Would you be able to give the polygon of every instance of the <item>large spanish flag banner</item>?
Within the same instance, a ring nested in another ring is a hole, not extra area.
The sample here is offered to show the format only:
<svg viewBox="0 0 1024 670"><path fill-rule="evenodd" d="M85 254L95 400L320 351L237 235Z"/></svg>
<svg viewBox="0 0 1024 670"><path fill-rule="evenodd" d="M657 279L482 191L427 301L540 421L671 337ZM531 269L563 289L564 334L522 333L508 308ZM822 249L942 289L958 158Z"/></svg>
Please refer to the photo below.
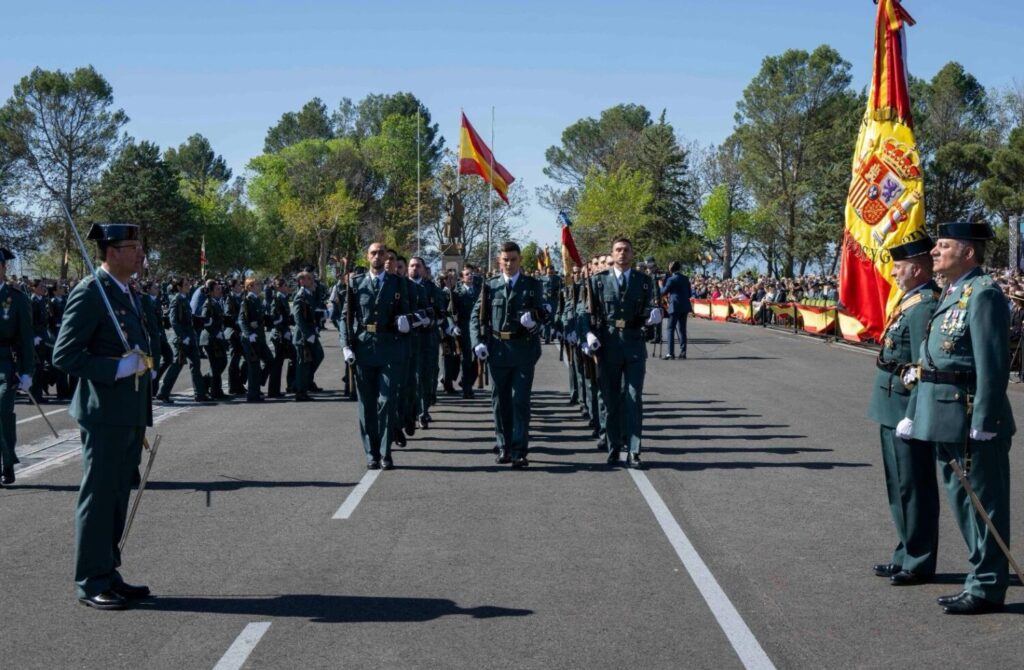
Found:
<svg viewBox="0 0 1024 670"><path fill-rule="evenodd" d="M875 33L873 74L868 105L860 129L853 161L852 177L845 212L845 227L840 275L840 302L865 326L865 331L877 340L881 335L887 318L899 301L900 292L891 276L892 262L888 249L924 236L923 182L919 154L915 143L907 81L905 25L914 25L914 21L897 0L879 0Z"/></svg>
<svg viewBox="0 0 1024 670"><path fill-rule="evenodd" d="M459 148L459 174L476 174L483 178L485 182L490 183L504 201L508 203L507 191L509 186L515 179L501 164L494 160L491 150L483 141L463 113L461 117L461 126Z"/></svg>

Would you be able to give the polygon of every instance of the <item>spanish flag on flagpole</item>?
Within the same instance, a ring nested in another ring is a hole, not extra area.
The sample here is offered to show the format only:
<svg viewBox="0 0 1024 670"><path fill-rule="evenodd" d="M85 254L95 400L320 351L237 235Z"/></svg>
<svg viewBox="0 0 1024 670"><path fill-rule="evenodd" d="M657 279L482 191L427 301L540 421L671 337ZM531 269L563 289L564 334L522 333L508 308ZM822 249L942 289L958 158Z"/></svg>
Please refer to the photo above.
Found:
<svg viewBox="0 0 1024 670"><path fill-rule="evenodd" d="M459 175L474 174L478 175L491 185L503 200L508 203L507 191L509 186L516 180L503 166L494 159L491 150L483 141L463 113L461 117L461 125L459 147Z"/></svg>
<svg viewBox="0 0 1024 670"><path fill-rule="evenodd" d="M845 211L845 228L842 252L839 293L841 304L865 326L865 330L877 340L881 336L887 318L899 301L900 292L891 276L892 264L888 249L925 236L923 182L919 155L914 136L907 79L905 25L914 25L914 21L897 0L879 0L875 31L873 73L867 109L860 128L852 166L852 175Z"/></svg>

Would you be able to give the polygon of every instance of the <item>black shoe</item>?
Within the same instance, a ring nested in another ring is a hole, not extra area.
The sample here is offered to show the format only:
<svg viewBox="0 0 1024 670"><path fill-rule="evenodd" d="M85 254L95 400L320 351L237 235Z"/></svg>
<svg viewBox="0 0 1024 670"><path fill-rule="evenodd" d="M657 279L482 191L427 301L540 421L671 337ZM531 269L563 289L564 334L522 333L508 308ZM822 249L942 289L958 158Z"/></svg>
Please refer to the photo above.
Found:
<svg viewBox="0 0 1024 670"><path fill-rule="evenodd" d="M452 385L446 385L448 386L444 386L444 391L446 395L457 395L458 392L456 390Z"/></svg>
<svg viewBox="0 0 1024 670"><path fill-rule="evenodd" d="M964 591L952 595L940 596L936 599L939 605L944 606L948 605L957 601L968 595L968 592Z"/></svg>
<svg viewBox="0 0 1024 670"><path fill-rule="evenodd" d="M212 402L212 397L205 394L195 395L194 400L196 402Z"/></svg>
<svg viewBox="0 0 1024 670"><path fill-rule="evenodd" d="M498 454L500 453L500 449L498 445L494 445L492 448L493 453Z"/></svg>
<svg viewBox="0 0 1024 670"><path fill-rule="evenodd" d="M140 600L150 597L151 592L148 586L142 585L136 586L124 583L110 589L125 600Z"/></svg>
<svg viewBox="0 0 1024 670"><path fill-rule="evenodd" d="M377 470L381 469L381 464L380 460L371 460L367 465L367 470Z"/></svg>
<svg viewBox="0 0 1024 670"><path fill-rule="evenodd" d="M155 399L165 405L171 405L176 404L174 400L168 396L160 395L155 395Z"/></svg>
<svg viewBox="0 0 1024 670"><path fill-rule="evenodd" d="M311 382L309 386L309 391L316 392L322 392L322 388L317 385L316 384Z"/></svg>
<svg viewBox="0 0 1024 670"><path fill-rule="evenodd" d="M256 396L254 397L247 397L246 400L247 403L261 403L265 401L263 396Z"/></svg>
<svg viewBox="0 0 1024 670"><path fill-rule="evenodd" d="M305 393L297 393L294 398L294 402L309 402L314 401L314 398Z"/></svg>
<svg viewBox="0 0 1024 670"><path fill-rule="evenodd" d="M381 467L382 470L393 470L395 467L392 458L387 457L382 460Z"/></svg>
<svg viewBox="0 0 1024 670"><path fill-rule="evenodd" d="M102 610L123 610L127 608L128 604L126 599L111 589L94 596L86 598L79 598L79 602L90 607Z"/></svg>
<svg viewBox="0 0 1024 670"><path fill-rule="evenodd" d="M215 400L229 400L232 398L226 394L221 391L213 394L210 396Z"/></svg>
<svg viewBox="0 0 1024 670"><path fill-rule="evenodd" d="M419 417L419 424L421 429L425 430L429 428L429 419L426 414Z"/></svg>
<svg viewBox="0 0 1024 670"><path fill-rule="evenodd" d="M529 466L529 462L525 456L520 456L512 461L512 468L517 469L525 468Z"/></svg>
<svg viewBox="0 0 1024 670"><path fill-rule="evenodd" d="M606 452L608 451L608 447L607 442L605 438L602 438L597 441L596 445L596 449Z"/></svg>
<svg viewBox="0 0 1024 670"><path fill-rule="evenodd" d="M620 451L616 450L609 453L607 460L607 464L613 466L618 466L620 462Z"/></svg>
<svg viewBox="0 0 1024 670"><path fill-rule="evenodd" d="M627 463L628 467L635 469L641 469L642 465L641 460L638 454L630 453L627 458Z"/></svg>
<svg viewBox="0 0 1024 670"><path fill-rule="evenodd" d="M877 564L873 566L873 570L876 576L883 577L891 577L898 572L902 571L902 567L900 565L893 563L889 563L885 564Z"/></svg>
<svg viewBox="0 0 1024 670"><path fill-rule="evenodd" d="M271 393L267 392L266 397L272 399L283 398L285 394L280 392L276 393Z"/></svg>
<svg viewBox="0 0 1024 670"><path fill-rule="evenodd" d="M596 438L600 437L600 428L596 427L594 427L592 431L592 438Z"/></svg>
<svg viewBox="0 0 1024 670"><path fill-rule="evenodd" d="M462 393L462 398L465 399L473 399L475 398L475 394L470 390L464 390Z"/></svg>
<svg viewBox="0 0 1024 670"><path fill-rule="evenodd" d="M687 358L687 354L684 352L683 352L680 357L681 359L685 359Z"/></svg>
<svg viewBox="0 0 1024 670"><path fill-rule="evenodd" d="M404 427L404 431L407 436L410 437L414 436L416 431L415 422L413 422L408 424Z"/></svg>
<svg viewBox="0 0 1024 670"><path fill-rule="evenodd" d="M499 449L498 455L494 461L498 464L507 464L511 462L511 458L506 450Z"/></svg>
<svg viewBox="0 0 1024 670"><path fill-rule="evenodd" d="M890 581L893 586L910 586L928 583L931 581L931 577L905 570L901 570L890 577Z"/></svg>
<svg viewBox="0 0 1024 670"><path fill-rule="evenodd" d="M403 447L407 446L407 440L403 432L400 430L394 435L394 441L395 445L399 447Z"/></svg>
<svg viewBox="0 0 1024 670"><path fill-rule="evenodd" d="M16 479L13 465L5 465L0 476L0 485L8 486L14 483Z"/></svg>
<svg viewBox="0 0 1024 670"><path fill-rule="evenodd" d="M572 397L570 397L570 398L566 404L569 405L573 405L577 403L578 402L578 398L574 396Z"/></svg>
<svg viewBox="0 0 1024 670"><path fill-rule="evenodd" d="M1002 611L1004 607L1002 603L998 603L984 599L969 593L965 593L960 599L950 602L943 607L944 613L954 615L971 615L984 614Z"/></svg>
<svg viewBox="0 0 1024 670"><path fill-rule="evenodd" d="M663 360L674 360L676 357L673 355L665 355L664 357L663 355Z"/></svg>

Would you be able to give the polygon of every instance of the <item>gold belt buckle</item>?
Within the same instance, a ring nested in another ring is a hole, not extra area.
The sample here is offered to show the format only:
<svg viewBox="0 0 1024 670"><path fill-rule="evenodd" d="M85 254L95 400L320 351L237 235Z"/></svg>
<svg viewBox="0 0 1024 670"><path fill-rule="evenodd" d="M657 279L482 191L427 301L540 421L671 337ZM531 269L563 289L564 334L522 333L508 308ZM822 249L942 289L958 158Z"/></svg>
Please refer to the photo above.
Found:
<svg viewBox="0 0 1024 670"><path fill-rule="evenodd" d="M368 333L374 333L374 335L377 331L377 325L375 324L366 324L366 329Z"/></svg>
<svg viewBox="0 0 1024 670"><path fill-rule="evenodd" d="M615 320L614 324L616 328L620 329L624 329L626 326L626 321L623 319L617 319L619 320Z"/></svg>
<svg viewBox="0 0 1024 670"><path fill-rule="evenodd" d="M502 332L499 332L499 338L502 340L509 340L513 337L511 332L500 331Z"/></svg>

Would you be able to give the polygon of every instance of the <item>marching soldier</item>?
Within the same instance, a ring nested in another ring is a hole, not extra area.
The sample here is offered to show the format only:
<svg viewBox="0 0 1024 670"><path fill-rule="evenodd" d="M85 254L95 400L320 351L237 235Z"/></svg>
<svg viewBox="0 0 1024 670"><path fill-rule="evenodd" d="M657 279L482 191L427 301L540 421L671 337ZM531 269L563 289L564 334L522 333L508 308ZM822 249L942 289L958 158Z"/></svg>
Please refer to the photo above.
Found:
<svg viewBox="0 0 1024 670"><path fill-rule="evenodd" d="M96 609L124 609L131 601L149 597L149 587L128 585L120 575L121 555L118 546L124 530L132 481L137 477L146 427L152 425L151 343L142 303L129 287L130 274L140 271L144 255L137 226L124 224L97 224L92 227L87 238L96 241L103 264L94 276L87 277L71 292L54 352L54 365L80 380L68 413L81 424L83 473L76 514L75 581L80 602ZM114 313L112 315L99 292L104 291ZM118 326L132 351L126 354Z"/></svg>
<svg viewBox="0 0 1024 670"><path fill-rule="evenodd" d="M473 386L476 382L477 374L476 362L473 353L470 320L479 292L479 288L474 281L472 270L466 266L461 273L461 282L454 288L452 302L453 308L449 318L453 337L458 341L461 370L460 384L462 389L462 396L465 400L474 398Z"/></svg>
<svg viewBox="0 0 1024 670"><path fill-rule="evenodd" d="M413 332L406 337L399 339L402 365L392 372L395 380L397 403L395 409L397 420L394 429L394 440L397 446L404 447L408 437L415 435L417 411L417 389L416 385L421 351L419 333ZM388 250L389 264L393 262L395 275L401 279L407 295L410 315L410 326L421 321L419 315L423 309L421 288L408 276L408 269L405 258Z"/></svg>
<svg viewBox="0 0 1024 670"><path fill-rule="evenodd" d="M296 381L297 369L296 354L299 344L298 340L293 341L293 334L291 328L293 324L292 307L289 303L286 282L282 277L275 280L275 289L272 293L268 311L274 357L269 376L267 398L282 398L281 386L282 374L285 380L286 391L291 392L296 390ZM283 369L288 361L287 373Z"/></svg>
<svg viewBox="0 0 1024 670"><path fill-rule="evenodd" d="M415 286L420 307L415 313L413 342L417 349L417 368L415 374L415 412L421 429L428 429L431 418L429 412L431 393L432 368L436 366L438 346L434 322L437 306L433 283L427 279L425 265L420 257L411 257L408 266L409 277Z"/></svg>
<svg viewBox="0 0 1024 670"><path fill-rule="evenodd" d="M554 267L546 267L546 274L540 278L545 306L549 315L554 314L563 285L562 279L556 272ZM550 319L543 325L543 338L544 344L550 344L552 340L552 332L558 325L555 319Z"/></svg>
<svg viewBox="0 0 1024 670"><path fill-rule="evenodd" d="M248 372L242 370L245 360L238 322L241 310L243 295L242 283L237 279L230 279L228 283L228 290L225 299L225 328L224 332L228 345L228 363L227 372L229 387L229 393L236 395L246 393L244 382Z"/></svg>
<svg viewBox="0 0 1024 670"><path fill-rule="evenodd" d="M144 284L141 300L147 320L152 332L158 336L152 341L153 349L154 368L157 372L154 382L154 387L158 385L162 375L170 364L169 360L173 357L167 337L165 319L160 296L160 286L158 282L149 281Z"/></svg>
<svg viewBox="0 0 1024 670"><path fill-rule="evenodd" d="M265 322L262 300L257 293L258 285L255 277L247 277L244 286L245 294L241 301L237 323L240 333L240 339L247 367L247 380L246 401L254 403L265 401L260 389L267 381L273 361L273 356L266 343Z"/></svg>
<svg viewBox="0 0 1024 670"><path fill-rule="evenodd" d="M33 379L34 384L30 391L39 404L48 402L46 395L49 384L48 378L51 366L52 342L49 338L48 329L49 311L45 285L42 280L37 279L32 284L31 309L32 315L33 340L35 348L35 369Z"/></svg>
<svg viewBox="0 0 1024 670"><path fill-rule="evenodd" d="M527 467L530 414L530 400L536 363L541 358L540 327L548 318L539 281L520 270L521 252L517 243L507 242L501 245L499 260L502 275L486 281L471 315L471 332L476 356L489 365L492 390L492 403L498 449L497 464L511 463L513 468Z"/></svg>
<svg viewBox="0 0 1024 670"><path fill-rule="evenodd" d="M639 469L642 432L642 399L647 353L643 328L658 325L662 319L661 309L653 306L657 291L652 278L645 273L631 269L634 255L630 239L618 238L612 244L612 269L590 278L590 329L585 336L590 353L598 355L598 393L605 406L600 414L602 427L608 447L608 464L618 465L621 449L628 447L628 466Z"/></svg>
<svg viewBox="0 0 1024 670"><path fill-rule="evenodd" d="M202 375L199 353L199 341L195 330L193 314L189 301L184 289L189 287L178 278L171 283L171 298L168 311L172 332L171 342L174 353L174 359L162 378L156 398L166 404L173 404L170 394L182 368L187 362L192 380L195 402L205 402L210 400L205 387L205 381Z"/></svg>
<svg viewBox="0 0 1024 670"><path fill-rule="evenodd" d="M313 374L324 358L324 353L318 335L319 317L315 304L315 287L313 275L308 272L301 272L297 278L299 287L296 291L291 307L290 315L295 324L293 337L297 368L295 379L295 400L300 402L313 400L308 394L311 389Z"/></svg>
<svg viewBox="0 0 1024 670"><path fill-rule="evenodd" d="M461 359L458 339L454 334L456 325L453 314L457 307L455 303L455 292L458 284L453 271L442 275L442 287L446 317L444 322L440 324L442 331L442 385L447 395L457 395L454 385L458 378Z"/></svg>
<svg viewBox="0 0 1024 670"><path fill-rule="evenodd" d="M200 336L200 343L205 353L210 366L210 375L206 377L206 384L210 397L217 400L229 399L224 392L222 376L228 364L226 338L224 333L225 321L225 311L223 303L223 286L215 280L208 280L206 284L207 297L200 309L200 314L204 324Z"/></svg>
<svg viewBox="0 0 1024 670"><path fill-rule="evenodd" d="M66 301L66 286L57 282L53 289L53 293L48 302L48 318L47 337L49 342L55 342L62 322ZM50 374L56 386L56 397L63 400L70 399L72 391L71 382L66 374L51 366Z"/></svg>
<svg viewBox="0 0 1024 670"><path fill-rule="evenodd" d="M27 390L32 388L32 373L35 367L32 310L29 298L23 293L7 283L6 272L7 262L15 257L11 250L0 248L0 330L0 485L9 486L15 482L14 465L19 462L15 451L17 422L14 410L16 390L19 386Z"/></svg>
<svg viewBox="0 0 1024 670"><path fill-rule="evenodd" d="M410 332L408 287L398 275L385 272L387 250L384 244L375 241L368 249L369 272L351 278L341 318L343 356L347 363L355 364L360 431L369 469L392 469L394 465L390 447L396 409L395 378L402 370L400 337Z"/></svg>
<svg viewBox="0 0 1024 670"><path fill-rule="evenodd" d="M948 614L981 614L1002 609L1008 582L1008 561L987 525L975 512L969 495L960 483L950 462L959 463L993 524L1006 543L1010 543L1010 489L1008 456L1015 425L1007 395L1009 371L1009 311L1006 299L996 283L980 267L987 241L995 237L986 223L948 223L939 225L939 237L931 253L935 272L944 277L946 290L929 323L918 367L907 373L905 380L920 382L908 405L906 416L897 427L898 436L934 443L937 460L953 513L968 547L971 569L961 593L938 599Z"/></svg>
<svg viewBox="0 0 1024 670"><path fill-rule="evenodd" d="M890 249L893 265L892 275L904 295L886 327L876 362L877 369L868 412L869 417L880 424L880 439L887 494L898 541L891 560L873 567L876 575L889 578L894 586L912 585L930 581L935 572L938 544L939 505L933 452L929 444L896 436L895 427L905 417L910 396L916 391L903 386L902 376L915 360L926 336L928 324L938 303L939 289L932 279L931 239L926 237Z"/></svg>

